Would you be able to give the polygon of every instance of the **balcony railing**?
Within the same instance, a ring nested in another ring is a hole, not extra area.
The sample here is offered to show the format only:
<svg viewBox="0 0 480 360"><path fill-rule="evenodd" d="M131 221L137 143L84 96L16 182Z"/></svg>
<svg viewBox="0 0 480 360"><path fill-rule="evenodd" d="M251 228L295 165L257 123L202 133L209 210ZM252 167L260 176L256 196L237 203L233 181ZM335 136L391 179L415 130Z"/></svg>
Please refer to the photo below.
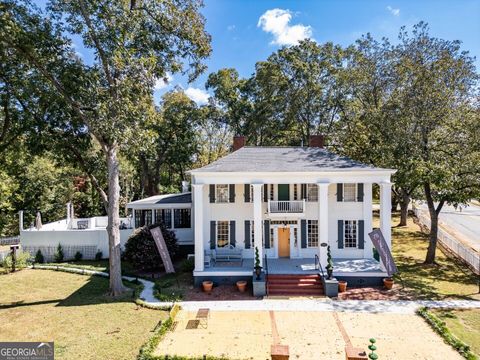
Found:
<svg viewBox="0 0 480 360"><path fill-rule="evenodd" d="M268 200L268 209L269 213L273 214L292 213L303 213L305 208L305 200L293 201L278 201Z"/></svg>

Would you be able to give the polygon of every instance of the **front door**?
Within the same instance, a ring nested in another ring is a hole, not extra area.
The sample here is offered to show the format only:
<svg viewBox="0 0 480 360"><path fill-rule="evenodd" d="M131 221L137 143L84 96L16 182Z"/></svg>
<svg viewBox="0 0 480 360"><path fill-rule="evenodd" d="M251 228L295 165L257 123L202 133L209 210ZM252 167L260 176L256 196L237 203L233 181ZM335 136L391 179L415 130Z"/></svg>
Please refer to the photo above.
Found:
<svg viewBox="0 0 480 360"><path fill-rule="evenodd" d="M289 185L287 184L278 184L278 200L281 201L289 201Z"/></svg>
<svg viewBox="0 0 480 360"><path fill-rule="evenodd" d="M290 257L290 229L288 228L279 228L278 231L278 245L279 247L278 251L279 257Z"/></svg>

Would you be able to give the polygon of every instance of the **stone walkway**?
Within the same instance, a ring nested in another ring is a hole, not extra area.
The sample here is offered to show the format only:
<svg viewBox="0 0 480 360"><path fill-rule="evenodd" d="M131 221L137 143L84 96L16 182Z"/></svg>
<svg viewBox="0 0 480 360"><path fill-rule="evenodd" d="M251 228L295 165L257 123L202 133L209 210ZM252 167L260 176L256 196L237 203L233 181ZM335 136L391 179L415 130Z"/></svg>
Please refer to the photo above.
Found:
<svg viewBox="0 0 480 360"><path fill-rule="evenodd" d="M369 313L381 313L414 314L420 307L437 308L480 308L480 301L472 300L444 300L440 301L428 300L351 300L333 300L326 298L311 299L309 298L296 298L292 299L237 300L231 301L187 301L179 302L179 304L185 311L196 311L201 308L208 308L214 311L285 311L308 312L346 312ZM164 308L174 305L172 302L162 302L154 297L154 283L150 281L139 278L137 279L143 284L144 288L140 295L140 299L149 307ZM35 269L43 269L63 271L72 273L108 277L109 273L97 271L67 267L43 265L35 265ZM126 280L133 281L136 279L132 277L122 276Z"/></svg>

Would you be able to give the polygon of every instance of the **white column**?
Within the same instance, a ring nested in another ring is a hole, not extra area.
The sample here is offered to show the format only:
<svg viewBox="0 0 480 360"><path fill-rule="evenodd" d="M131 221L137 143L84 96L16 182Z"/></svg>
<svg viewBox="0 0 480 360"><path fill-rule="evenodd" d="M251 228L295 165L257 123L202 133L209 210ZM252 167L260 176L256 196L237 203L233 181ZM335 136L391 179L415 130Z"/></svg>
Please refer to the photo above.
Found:
<svg viewBox="0 0 480 360"><path fill-rule="evenodd" d="M193 192L194 220L194 233L195 255L195 271L204 271L204 249L203 228L204 224L203 213L203 184L193 184L192 187Z"/></svg>
<svg viewBox="0 0 480 360"><path fill-rule="evenodd" d="M387 244L391 250L391 183L389 182L387 183L380 183L380 228L387 243Z"/></svg>
<svg viewBox="0 0 480 360"><path fill-rule="evenodd" d="M322 247L321 244L324 243L329 244L328 217L328 193L329 183L318 183L318 193L319 215L318 221L319 243L319 257L321 265L324 269L327 265L327 247Z"/></svg>
<svg viewBox="0 0 480 360"><path fill-rule="evenodd" d="M253 188L253 193L254 225L254 238L255 248L258 248L259 258L260 262L260 266L263 266L263 252L262 237L263 239L262 232L262 200L261 191L263 184L252 184ZM254 261L255 259L255 254L256 250L254 248Z"/></svg>
<svg viewBox="0 0 480 360"><path fill-rule="evenodd" d="M363 211L364 227L364 257L369 259L373 258L373 245L368 235L372 230L372 218L373 214L372 203L372 183L364 183Z"/></svg>

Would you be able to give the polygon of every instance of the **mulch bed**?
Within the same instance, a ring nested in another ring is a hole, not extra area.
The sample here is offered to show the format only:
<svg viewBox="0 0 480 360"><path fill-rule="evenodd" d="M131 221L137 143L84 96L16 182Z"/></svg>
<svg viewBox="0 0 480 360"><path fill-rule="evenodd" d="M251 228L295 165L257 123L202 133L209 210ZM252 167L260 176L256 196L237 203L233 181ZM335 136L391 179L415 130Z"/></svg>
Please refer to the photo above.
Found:
<svg viewBox="0 0 480 360"><path fill-rule="evenodd" d="M244 293L240 293L237 289L235 285L220 285L218 286L214 286L211 292L207 293L203 292L202 287L193 287L188 290L184 295L184 301L199 301L222 300L253 300L258 299L253 296L251 291L251 287L247 287L247 289Z"/></svg>
<svg viewBox="0 0 480 360"><path fill-rule="evenodd" d="M338 299L341 300L412 300L413 298L411 294L410 296L407 292L403 291L401 285L395 284L391 290L386 290L383 286L373 287L357 287L347 288L346 292L338 294Z"/></svg>

